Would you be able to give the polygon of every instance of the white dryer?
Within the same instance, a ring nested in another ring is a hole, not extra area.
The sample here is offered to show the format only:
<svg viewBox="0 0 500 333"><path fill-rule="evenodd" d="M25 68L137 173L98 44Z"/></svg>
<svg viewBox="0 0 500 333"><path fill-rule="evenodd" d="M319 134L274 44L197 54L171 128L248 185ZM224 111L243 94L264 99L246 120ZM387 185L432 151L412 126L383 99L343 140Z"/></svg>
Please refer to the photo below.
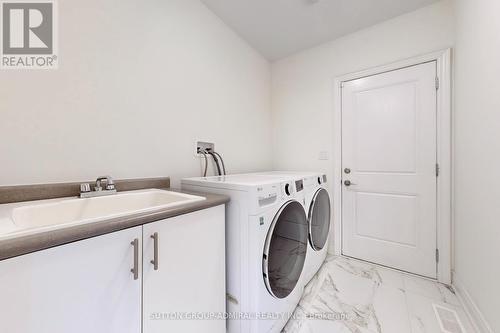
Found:
<svg viewBox="0 0 500 333"><path fill-rule="evenodd" d="M272 171L268 172L257 173L263 175L291 177L289 178L294 180L302 179L304 187L304 205L308 220L309 240L309 244L303 276L306 285L311 280L325 261L328 251L329 235L331 224L331 202L327 186L327 176L321 173L307 172Z"/></svg>
<svg viewBox="0 0 500 333"><path fill-rule="evenodd" d="M328 253L329 236L331 225L331 201L327 187L327 177L323 174L313 174L304 177L304 181L306 210L308 218L309 234L309 249L303 276L306 282L310 281L320 268L324 262Z"/></svg>
<svg viewBox="0 0 500 333"><path fill-rule="evenodd" d="M304 287L303 273L308 247L309 227L302 200L304 191L303 180L294 181L290 177L273 175L257 175L235 175L215 177L183 179L181 183L184 190L224 194L230 196L231 200L226 207L226 277L228 328L228 333L277 333L281 331L300 300Z"/></svg>

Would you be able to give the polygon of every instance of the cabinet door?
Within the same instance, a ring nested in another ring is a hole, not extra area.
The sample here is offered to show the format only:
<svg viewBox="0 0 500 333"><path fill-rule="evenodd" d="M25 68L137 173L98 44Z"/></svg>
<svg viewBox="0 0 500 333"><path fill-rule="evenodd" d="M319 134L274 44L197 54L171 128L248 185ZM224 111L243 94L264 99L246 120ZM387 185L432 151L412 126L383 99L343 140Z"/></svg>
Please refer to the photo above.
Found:
<svg viewBox="0 0 500 333"><path fill-rule="evenodd" d="M139 273L136 281L131 270L134 266L135 253L141 259L142 233L142 226L77 242L10 259L0 262L0 332L23 333L141 333L141 280L140 267L136 267ZM138 239L136 248L130 243ZM142 260L137 260L139 266Z"/></svg>
<svg viewBox="0 0 500 333"><path fill-rule="evenodd" d="M143 298L144 316L143 323L144 333L160 333L171 332L194 333L225 333L225 321L220 319L208 318L202 316L221 315L225 312L225 231L224 205L212 208L150 224L144 226L144 281ZM155 259L155 238L157 234L157 254ZM157 263L157 271L152 261Z"/></svg>

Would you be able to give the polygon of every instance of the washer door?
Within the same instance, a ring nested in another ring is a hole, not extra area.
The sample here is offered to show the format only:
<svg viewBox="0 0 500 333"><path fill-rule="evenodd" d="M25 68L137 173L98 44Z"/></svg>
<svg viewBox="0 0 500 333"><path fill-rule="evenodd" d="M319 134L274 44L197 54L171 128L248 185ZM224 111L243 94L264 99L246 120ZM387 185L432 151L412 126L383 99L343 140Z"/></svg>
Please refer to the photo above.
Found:
<svg viewBox="0 0 500 333"><path fill-rule="evenodd" d="M330 199L328 192L323 187L314 194L309 211L309 240L312 248L316 251L323 249L326 244L330 227L331 212Z"/></svg>
<svg viewBox="0 0 500 333"><path fill-rule="evenodd" d="M307 250L308 232L308 227L307 218L303 207L298 201L290 201L281 207L274 219L267 236L263 258L263 272L266 286L268 290L274 297L282 299L286 297L293 291L299 280L303 269Z"/></svg>

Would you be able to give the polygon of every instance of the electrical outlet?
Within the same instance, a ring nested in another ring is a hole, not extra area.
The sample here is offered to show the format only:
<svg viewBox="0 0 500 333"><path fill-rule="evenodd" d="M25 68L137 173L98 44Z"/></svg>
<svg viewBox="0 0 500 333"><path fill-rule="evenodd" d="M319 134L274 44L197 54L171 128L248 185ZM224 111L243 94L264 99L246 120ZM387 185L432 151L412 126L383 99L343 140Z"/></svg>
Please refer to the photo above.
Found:
<svg viewBox="0 0 500 333"><path fill-rule="evenodd" d="M329 152L327 151L320 151L318 157L319 160L329 160Z"/></svg>
<svg viewBox="0 0 500 333"><path fill-rule="evenodd" d="M214 143L199 141L196 144L196 154L200 154L203 151L209 151L207 150L215 151L215 145Z"/></svg>

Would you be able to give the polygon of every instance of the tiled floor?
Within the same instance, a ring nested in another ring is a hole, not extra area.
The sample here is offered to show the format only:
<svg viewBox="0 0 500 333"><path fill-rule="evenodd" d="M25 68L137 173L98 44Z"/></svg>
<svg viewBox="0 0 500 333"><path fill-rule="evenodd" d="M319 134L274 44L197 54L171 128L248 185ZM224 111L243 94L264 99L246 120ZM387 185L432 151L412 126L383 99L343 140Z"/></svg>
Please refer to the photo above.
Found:
<svg viewBox="0 0 500 333"><path fill-rule="evenodd" d="M293 316L284 329L283 333L345 333L349 332L360 333L442 333L439 322L436 317L433 305L434 304L456 311L463 328L456 333L474 333L473 329L455 294L444 285L422 278L402 273L360 261L339 257L331 256L306 288L302 299Z"/></svg>

